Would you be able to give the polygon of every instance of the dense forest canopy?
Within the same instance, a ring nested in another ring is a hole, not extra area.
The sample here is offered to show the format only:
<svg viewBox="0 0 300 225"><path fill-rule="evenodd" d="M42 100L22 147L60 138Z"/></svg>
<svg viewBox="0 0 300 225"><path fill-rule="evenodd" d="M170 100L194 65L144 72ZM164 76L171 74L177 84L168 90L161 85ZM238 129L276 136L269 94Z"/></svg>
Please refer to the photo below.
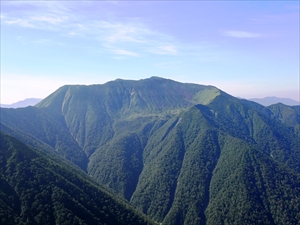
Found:
<svg viewBox="0 0 300 225"><path fill-rule="evenodd" d="M43 159L49 156L54 164L56 160L67 159L70 165L83 173L82 177L89 175L90 182L98 182L114 192L120 199L124 198L136 208L157 222L168 225L221 224L297 224L300 219L300 142L300 106L289 106L278 104L266 107L251 101L236 98L212 86L183 83L157 77L147 79L136 81L118 79L102 85L68 85L60 88L34 107L15 109L1 109L1 130L27 144L37 149L33 154L46 154ZM91 204L98 208L98 202L83 190L86 201L91 198ZM31 166L31 173L41 171L37 167ZM43 177L37 173L33 183ZM49 191L44 195L53 195L53 190ZM29 164L24 164L24 170L28 170ZM17 191L10 185L12 194ZM120 219L125 216L121 212Z"/></svg>

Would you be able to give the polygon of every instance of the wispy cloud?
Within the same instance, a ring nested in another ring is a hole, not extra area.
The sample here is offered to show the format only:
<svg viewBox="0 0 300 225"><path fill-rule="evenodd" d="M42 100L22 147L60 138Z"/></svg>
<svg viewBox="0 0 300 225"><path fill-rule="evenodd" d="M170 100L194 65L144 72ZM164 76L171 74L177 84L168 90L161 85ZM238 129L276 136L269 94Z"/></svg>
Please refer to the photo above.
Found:
<svg viewBox="0 0 300 225"><path fill-rule="evenodd" d="M140 55L134 52L129 51L122 49L113 49L112 51L117 54L120 55L131 56L135 56L136 57Z"/></svg>
<svg viewBox="0 0 300 225"><path fill-rule="evenodd" d="M106 41L110 43L123 42L141 43L145 43L146 41L145 39L147 35L151 34L151 31L144 27L140 24L134 23L125 23L115 22L101 21L100 23L94 24L97 26L101 29L106 31L107 35L105 37Z"/></svg>
<svg viewBox="0 0 300 225"><path fill-rule="evenodd" d="M254 38L261 37L261 35L257 33L250 32L244 31L230 30L226 30L228 31L222 31L222 35L224 36L236 38Z"/></svg>
<svg viewBox="0 0 300 225"><path fill-rule="evenodd" d="M67 19L67 17L63 17L55 15L45 15L43 16L37 16L26 18L17 18L7 17L3 18L3 22L9 25L15 25L20 26L25 28L29 28L43 30L56 30L60 28L58 24L63 24Z"/></svg>
<svg viewBox="0 0 300 225"><path fill-rule="evenodd" d="M43 30L56 31L62 28L65 28L65 26L69 21L68 9L61 4L57 2L34 2L12 1L0 3L2 4L2 15L1 17L2 25L12 25L27 28Z"/></svg>
<svg viewBox="0 0 300 225"><path fill-rule="evenodd" d="M33 21L40 22L44 22L49 23L55 25L56 23L56 25L60 23L64 22L69 18L66 16L50 15L46 15L44 16L40 16L32 17L31 20Z"/></svg>
<svg viewBox="0 0 300 225"><path fill-rule="evenodd" d="M19 7L25 10L3 10L2 18L3 24L11 26L20 26L25 28L42 30L68 38L92 41L91 43L95 44L94 40L99 44L95 46L86 46L86 49L97 49L96 54L113 54L124 57L143 57L149 55L173 56L190 55L194 52L199 52L194 44L190 49L189 45L178 42L174 37L152 29L137 18L125 20L120 20L108 16L104 16L100 13L91 15L87 13L74 14L75 8L80 6L81 2L35 2L37 3L30 2L28 7L23 1ZM250 33L233 33L227 30L227 35L244 36ZM18 3L12 3L9 8L14 8ZM64 43L68 46L76 42ZM210 51L211 47L208 48L204 51ZM48 40L48 37L43 38Z"/></svg>
<svg viewBox="0 0 300 225"><path fill-rule="evenodd" d="M118 55L129 56L139 56L149 54L173 55L178 52L172 41L172 37L156 31L152 30L138 20L139 19L121 21L107 16L103 16L100 12L97 16L82 13L74 15L72 8L78 8L81 3L73 2L38 2L34 3L30 2L26 5L26 2L14 3L5 3L4 9L6 5L9 10L3 10L1 17L3 24L14 26L18 26L30 29L44 30L50 32L55 32L60 36L98 41L101 45L111 53Z"/></svg>
<svg viewBox="0 0 300 225"><path fill-rule="evenodd" d="M160 54L164 55L169 54L173 55L177 53L177 50L174 45L166 45L162 46L159 46L155 49L151 51L156 54Z"/></svg>

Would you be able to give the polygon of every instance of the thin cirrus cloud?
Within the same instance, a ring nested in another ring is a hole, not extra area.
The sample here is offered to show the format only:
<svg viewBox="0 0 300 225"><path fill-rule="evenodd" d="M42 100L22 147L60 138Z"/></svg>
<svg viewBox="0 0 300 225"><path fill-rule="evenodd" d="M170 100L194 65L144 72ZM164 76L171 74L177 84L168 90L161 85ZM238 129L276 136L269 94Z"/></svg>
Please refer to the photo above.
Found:
<svg viewBox="0 0 300 225"><path fill-rule="evenodd" d="M130 56L135 56L136 57L140 55L134 52L129 51L122 49L113 49L112 51L117 54L119 55Z"/></svg>
<svg viewBox="0 0 300 225"><path fill-rule="evenodd" d="M261 37L261 35L257 33L250 32L244 31L230 30L226 30L228 31L223 31L222 34L224 36L236 38L256 38Z"/></svg>
<svg viewBox="0 0 300 225"><path fill-rule="evenodd" d="M102 22L96 24L100 29L105 30L106 35L105 38L108 43L122 42L143 43L147 42L146 37L152 34L152 32L146 28L141 25L132 23L127 23L129 24L115 22L101 21Z"/></svg>
<svg viewBox="0 0 300 225"><path fill-rule="evenodd" d="M74 15L65 3L55 2L55 4L50 2L45 3L39 2L38 4L28 3L31 8L21 11L14 11L6 12L1 17L3 24L13 26L18 26L30 29L42 30L55 33L61 36L72 38L78 38L99 41L105 50L116 55L131 56L140 56L146 53L165 55L176 54L177 51L173 44L165 45L166 42L169 43L173 41L170 36L152 30L143 24L137 21L119 21L106 18L100 15L96 18L86 14ZM134 44L134 51L131 49ZM20 3L19 6L22 5L26 3ZM16 5L16 3L12 3L12 5Z"/></svg>
<svg viewBox="0 0 300 225"><path fill-rule="evenodd" d="M177 50L175 46L173 45L165 45L163 46L159 46L151 52L158 54L165 55L173 55L177 53Z"/></svg>
<svg viewBox="0 0 300 225"><path fill-rule="evenodd" d="M45 16L40 16L31 18L33 22L34 21L39 22L44 22L55 25L56 24L57 24L67 21L68 17L66 16L49 15Z"/></svg>
<svg viewBox="0 0 300 225"><path fill-rule="evenodd" d="M95 40L99 42L103 49L97 52L100 54L104 54L107 52L118 56L129 57L141 57L149 54L167 56L185 54L187 46L177 42L172 36L150 29L144 24L135 20L133 21L122 21L110 20L103 18L91 18L81 15L75 16L67 10L61 7L59 11L57 10L53 11L53 7L46 6L42 15L40 10L27 12L26 11L19 14L8 14L1 19L8 25L21 26L30 29L44 30L55 33L61 36L72 38ZM195 51L195 46L193 46L193 50Z"/></svg>
<svg viewBox="0 0 300 225"><path fill-rule="evenodd" d="M7 24L20 26L25 28L29 28L43 30L58 30L58 28L62 28L61 26L69 21L69 17L70 13L68 9L64 7L64 5L54 1L52 2L17 1L9 1L1 3L3 11L1 17L2 24ZM8 10L4 10L5 7Z"/></svg>
<svg viewBox="0 0 300 225"><path fill-rule="evenodd" d="M36 29L41 30L46 30L50 31L59 30L65 27L65 23L67 22L68 18L67 16L49 15L45 15L43 16L36 16L20 18L8 17L4 16L6 17L1 18L4 24L20 26L26 28Z"/></svg>

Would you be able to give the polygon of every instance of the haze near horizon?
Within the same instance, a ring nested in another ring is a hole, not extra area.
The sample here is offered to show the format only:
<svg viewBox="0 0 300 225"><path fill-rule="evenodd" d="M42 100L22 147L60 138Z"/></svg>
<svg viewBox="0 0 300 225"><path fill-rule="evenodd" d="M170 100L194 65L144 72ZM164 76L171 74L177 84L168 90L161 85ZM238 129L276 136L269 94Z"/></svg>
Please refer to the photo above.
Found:
<svg viewBox="0 0 300 225"><path fill-rule="evenodd" d="M44 98L65 84L101 84L118 78L136 80L156 76L167 78L182 82L212 85L232 95L244 98L258 98L270 96L299 100L299 1L251 1L247 2L229 1L216 2L202 1L181 2L177 1L21 1L1 1L1 104L10 104L26 98Z"/></svg>

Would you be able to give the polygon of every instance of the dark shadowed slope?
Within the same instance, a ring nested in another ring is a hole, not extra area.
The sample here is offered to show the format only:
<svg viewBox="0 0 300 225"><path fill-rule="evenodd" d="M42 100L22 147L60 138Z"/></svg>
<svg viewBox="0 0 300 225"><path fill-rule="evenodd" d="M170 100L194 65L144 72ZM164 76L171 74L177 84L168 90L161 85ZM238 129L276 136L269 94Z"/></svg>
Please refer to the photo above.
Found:
<svg viewBox="0 0 300 225"><path fill-rule="evenodd" d="M51 111L51 112L33 107L25 107L27 108L13 109L1 109L1 130L13 135L26 143L38 148L52 150L58 153L63 157L70 160L85 171L88 160L86 156L76 141L69 132L62 115Z"/></svg>
<svg viewBox="0 0 300 225"><path fill-rule="evenodd" d="M123 200L114 196L98 186L89 178L85 174L74 167L71 167L60 159L52 160L44 154L25 145L16 139L1 133L0 166L0 203L0 220L1 224L70 224L109 224L113 225L120 224L152 224L146 217L137 212Z"/></svg>

